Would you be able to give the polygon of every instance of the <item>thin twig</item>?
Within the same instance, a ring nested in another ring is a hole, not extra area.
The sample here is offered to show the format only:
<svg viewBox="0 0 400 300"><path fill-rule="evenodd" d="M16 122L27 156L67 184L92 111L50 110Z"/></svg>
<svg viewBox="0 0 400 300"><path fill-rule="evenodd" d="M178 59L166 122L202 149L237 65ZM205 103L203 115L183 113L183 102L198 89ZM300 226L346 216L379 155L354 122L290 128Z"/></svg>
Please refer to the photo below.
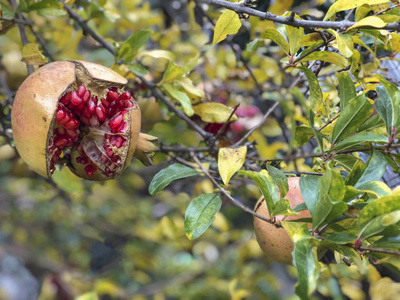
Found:
<svg viewBox="0 0 400 300"><path fill-rule="evenodd" d="M218 131L214 138L213 139L209 144L212 148L213 147L215 143L222 135L225 131L225 130L229 124L231 120L231 119L240 105L241 104L239 104L235 106L227 120L223 125Z"/></svg>
<svg viewBox="0 0 400 300"><path fill-rule="evenodd" d="M352 26L356 24L356 22L344 21L324 21L306 20L284 17L273 14L269 12L263 12L246 6L241 3L233 3L228 1L220 0L199 0L199 2L210 4L226 8L233 11L237 13L245 14L257 17L263 20L268 20L272 21L276 23L284 24L295 27L312 28L317 28L334 29L345 30ZM382 29L391 30L397 31L400 30L400 24L396 22L385 25ZM358 28L362 29L372 29L375 27L368 25L366 25Z"/></svg>
<svg viewBox="0 0 400 300"><path fill-rule="evenodd" d="M240 202L234 198L222 187L218 183L202 165L200 161L194 153L192 153L194 152L190 153L193 160L197 163L199 167L202 171L213 183L222 194L229 199L232 203L240 208L246 212L252 214L253 216L265 221L271 224L275 225L274 222L267 218L254 212L253 210L247 207Z"/></svg>
<svg viewBox="0 0 400 300"><path fill-rule="evenodd" d="M274 109L278 106L279 102L275 102L270 108L265 115L264 115L262 120L255 126L248 131L239 141L235 143L232 147L237 147L243 144L256 129L263 125L266 120L271 113L272 113Z"/></svg>

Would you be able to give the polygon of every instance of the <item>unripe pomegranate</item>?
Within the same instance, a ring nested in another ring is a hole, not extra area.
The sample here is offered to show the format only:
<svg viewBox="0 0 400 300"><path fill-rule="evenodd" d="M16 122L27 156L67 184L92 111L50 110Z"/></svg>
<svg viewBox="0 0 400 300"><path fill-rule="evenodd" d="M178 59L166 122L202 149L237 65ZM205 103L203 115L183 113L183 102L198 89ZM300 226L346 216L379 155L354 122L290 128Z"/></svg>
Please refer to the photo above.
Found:
<svg viewBox="0 0 400 300"><path fill-rule="evenodd" d="M256 237L261 248L266 255L278 262L288 264L292 264L292 256L291 254L294 248L293 243L286 231L282 228L278 228L273 225L258 218L254 218L254 225ZM283 198L290 200L290 207L292 208L304 202L304 200L301 194L299 185L300 177L289 177L288 180L289 189L287 195ZM265 217L271 218L263 196L258 201L255 207L255 212ZM311 216L308 210L302 210L299 215L285 217L285 220L291 220L303 218L310 218ZM277 221L283 220L284 216L276 216Z"/></svg>
<svg viewBox="0 0 400 300"><path fill-rule="evenodd" d="M19 154L34 171L45 177L50 177L55 170L55 164L65 164L78 176L90 180L105 180L118 177L130 162L134 154L141 157L148 164L146 153L153 151L157 148L151 143L156 138L140 133L141 116L139 107L135 100L130 93L122 90L127 82L125 78L110 69L100 65L83 61L61 61L45 65L28 77L22 84L16 94L12 110L12 124L14 141Z"/></svg>

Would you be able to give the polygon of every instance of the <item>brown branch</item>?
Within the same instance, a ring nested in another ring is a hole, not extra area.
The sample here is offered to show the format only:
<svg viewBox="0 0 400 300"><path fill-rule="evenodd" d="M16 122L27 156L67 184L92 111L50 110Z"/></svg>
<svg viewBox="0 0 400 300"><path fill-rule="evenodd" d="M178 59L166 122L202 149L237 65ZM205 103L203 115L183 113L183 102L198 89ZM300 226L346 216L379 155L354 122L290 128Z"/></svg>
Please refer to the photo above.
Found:
<svg viewBox="0 0 400 300"><path fill-rule="evenodd" d="M197 163L199 167L206 176L210 179L220 192L221 193L230 200L233 204L237 206L246 212L252 214L253 216L265 221L271 224L275 225L274 222L267 218L254 212L253 210L247 207L240 202L234 198L222 187L218 183L202 165L200 161L194 153L191 153L191 156L196 163Z"/></svg>
<svg viewBox="0 0 400 300"><path fill-rule="evenodd" d="M268 20L272 21L276 23L284 24L295 27L312 28L337 29L341 30L345 30L352 26L356 24L356 22L344 21L321 21L307 20L297 19L289 17L284 17L273 14L269 12L263 12L246 6L241 3L233 3L228 1L220 0L197 0L200 2L214 5L218 6L223 7L241 14L245 14L257 17L263 20ZM397 21L393 23L390 23L381 29L400 31L400 25ZM376 29L372 26L366 25L364 26L358 28L360 29Z"/></svg>

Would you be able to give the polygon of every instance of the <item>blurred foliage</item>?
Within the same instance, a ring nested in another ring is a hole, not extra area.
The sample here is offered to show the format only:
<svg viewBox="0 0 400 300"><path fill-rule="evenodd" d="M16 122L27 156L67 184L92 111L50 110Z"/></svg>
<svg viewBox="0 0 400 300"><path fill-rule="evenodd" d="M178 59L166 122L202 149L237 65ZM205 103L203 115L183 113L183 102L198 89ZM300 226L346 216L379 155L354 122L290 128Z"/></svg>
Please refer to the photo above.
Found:
<svg viewBox="0 0 400 300"><path fill-rule="evenodd" d="M314 259L317 246L308 252L308 261L298 261L297 268L274 263L261 252L253 234L252 217L223 197L221 210L215 209L207 215L211 225L200 238L189 240L185 232L185 213L192 199L215 192L212 181L203 176L183 177L153 196L149 196L148 187L155 174L173 162L183 162L199 171L186 148L210 146L146 86L141 78L151 82L172 103L205 131L216 136L225 122L232 121L217 141L218 149L235 144L251 129L256 128L248 138L247 151L233 151L240 156L240 166L228 160L217 162L218 150L199 154L203 167L222 183L217 172L230 174L223 180L236 200L252 208L261 194L268 198L269 188L258 188L259 182L242 176L232 176L241 166L258 171L265 167L264 161L277 159L274 177L279 178L283 171L298 174L304 172L324 173L317 188L310 177L304 179L305 192L315 195L322 189L319 205L306 200L309 211L318 212L313 219L314 230L329 224L348 209L346 202L359 208L378 199L389 203L399 195L382 197L393 192L380 179L388 162L398 174L399 157L383 151L371 151L369 160L361 161L358 153L334 155L344 149L376 145L396 145L398 138L390 129L399 127L397 119L385 114L385 109L398 100L394 85L378 74L389 76L384 64L400 51L398 33L375 29L358 29L340 32L329 29L322 33L275 23L252 16L247 17L195 1L127 0L65 1L66 5L106 42L117 50L113 54L81 27L60 2L53 0L22 0L18 2L0 0L2 15L0 37L0 261L7 253L20 258L39 282L38 299L286 299L296 299L295 290L297 270L311 268L308 262ZM137 97L142 110L142 131L159 137L161 150L153 159L154 167L144 167L135 160L118 180L99 183L81 180L62 167L49 181L34 174L13 149L10 116L13 95L28 74L26 64L41 65L46 61L81 59L109 66L129 80L127 89ZM312 298L391 299L400 293L397 257L379 255L361 256L351 248L345 250L343 237L333 235L344 230L352 242L367 229L372 214L366 212L358 232L354 220L341 219L326 231L329 241L321 241L318 250L330 249L322 260L313 262L320 278L313 278L315 287L299 295ZM374 5L359 0L354 7L331 6L333 1L270 1L258 1L254 7L287 17L294 11L296 19L346 17L348 10L359 7L347 15L352 20L378 27L391 23L400 11L386 0ZM391 229L395 240L398 236L398 220L372 229L363 236L365 245L399 245L377 238ZM24 47L15 18L20 16L24 16L28 45ZM310 246L303 241L315 241L308 232L299 235L298 251ZM279 105L261 127L257 127L263 116L279 100ZM374 98L368 93L377 91L382 103L373 111ZM0 299L7 298L7 287L0 285ZM227 16L234 19L234 26L225 31ZM368 123L364 121L377 111L380 116ZM398 213L396 203L391 208L381 213ZM323 51L307 52L324 43ZM326 157L308 155L325 151ZM237 104L241 105L230 118L230 113ZM377 15L375 19L364 19L373 14ZM317 69L309 67L317 61ZM244 160L247 153L253 160Z"/></svg>

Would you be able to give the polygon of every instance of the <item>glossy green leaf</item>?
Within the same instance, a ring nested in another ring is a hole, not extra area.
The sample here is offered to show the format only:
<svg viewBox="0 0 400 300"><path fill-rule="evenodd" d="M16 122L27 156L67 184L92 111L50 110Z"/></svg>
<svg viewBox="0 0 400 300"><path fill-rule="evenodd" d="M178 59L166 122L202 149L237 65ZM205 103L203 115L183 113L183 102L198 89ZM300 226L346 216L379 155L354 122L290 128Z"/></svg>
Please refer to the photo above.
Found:
<svg viewBox="0 0 400 300"><path fill-rule="evenodd" d="M386 168L386 160L385 158L379 151L373 150L366 164L365 163L365 168L361 176L357 181L357 182L354 186L355 188L359 188L361 189L364 184L381 179Z"/></svg>
<svg viewBox="0 0 400 300"><path fill-rule="evenodd" d="M296 129L295 138L298 145L301 146L305 145L314 135L314 133L313 131L310 127L303 125L299 126L297 126Z"/></svg>
<svg viewBox="0 0 400 300"><path fill-rule="evenodd" d="M377 100L375 100L375 107L378 113L384 122L385 122L388 135L391 135L393 129L398 128L400 123L399 116L400 94L398 87L381 77L380 81L382 85L379 85L376 89L378 96Z"/></svg>
<svg viewBox="0 0 400 300"><path fill-rule="evenodd" d="M358 222L358 228L359 232L362 232L366 226L372 222L377 218L383 215L396 211L400 210L400 195L388 195L375 200L366 205L361 211L359 215Z"/></svg>
<svg viewBox="0 0 400 300"><path fill-rule="evenodd" d="M169 185L172 181L200 174L197 171L187 166L180 164L173 164L158 172L153 178L150 184L148 189L150 194L154 195L165 188L165 187Z"/></svg>
<svg viewBox="0 0 400 300"><path fill-rule="evenodd" d="M380 234L390 226L393 225L397 224L400 220L400 209L378 216L369 222L365 226L362 230L360 237L360 238L365 239Z"/></svg>
<svg viewBox="0 0 400 300"><path fill-rule="evenodd" d="M268 164L267 165L267 169L269 174L278 187L280 193L280 197L281 199L285 197L288 191L289 187L287 178L284 172Z"/></svg>
<svg viewBox="0 0 400 300"><path fill-rule="evenodd" d="M368 119L359 127L358 132L360 132L374 129L385 125L385 124L381 117L377 114L374 115Z"/></svg>
<svg viewBox="0 0 400 300"><path fill-rule="evenodd" d="M286 199L281 199L275 203L275 206L273 211L271 215L272 216L284 215L288 216L297 215L298 213L294 211L290 208L290 200Z"/></svg>
<svg viewBox="0 0 400 300"><path fill-rule="evenodd" d="M309 85L310 94L309 99L310 103L310 107L313 111L317 111L319 107L320 107L322 103L323 97L322 91L319 85L318 79L310 69L301 66L299 68L305 75L308 81Z"/></svg>
<svg viewBox="0 0 400 300"><path fill-rule="evenodd" d="M218 194L212 193L203 194L192 200L187 209L185 215L184 228L185 226L185 232L187 236L190 240L196 239L205 232L212 223L214 219L216 214L221 208L222 202Z"/></svg>
<svg viewBox="0 0 400 300"><path fill-rule="evenodd" d="M281 33L277 30L272 28L268 28L261 34L261 38L266 39L270 39L280 46L285 52L288 55L290 55L290 49L289 44Z"/></svg>
<svg viewBox="0 0 400 300"><path fill-rule="evenodd" d="M334 220L343 214L348 208L346 203L341 201L332 201L331 197L327 194L322 195L322 196L317 204L315 212L315 217L313 217L313 231L328 223Z"/></svg>
<svg viewBox="0 0 400 300"><path fill-rule="evenodd" d="M139 64L132 64L128 65L129 70L134 74L138 76L142 77L148 74L148 70L146 68Z"/></svg>
<svg viewBox="0 0 400 300"><path fill-rule="evenodd" d="M288 36L289 44L289 54L293 56L294 55L296 54L302 45L304 34L304 28L302 27L295 27L287 25L285 25L286 31ZM297 15L295 18L299 18Z"/></svg>
<svg viewBox="0 0 400 300"><path fill-rule="evenodd" d="M226 9L219 18L215 26L213 41L213 45L214 45L222 41L227 37L225 36L232 34L236 34L241 27L242 25L241 21L237 13L231 10Z"/></svg>
<svg viewBox="0 0 400 300"><path fill-rule="evenodd" d="M292 253L293 259L293 263L297 271L297 275L298 281L295 287L295 291L298 296L302 299L310 299L310 295L316 288L320 270L320 266L312 250L311 243L311 239L301 239L294 244L294 249Z"/></svg>
<svg viewBox="0 0 400 300"><path fill-rule="evenodd" d="M183 92L179 90L176 86L167 83L163 83L162 86L170 97L171 97L178 101L181 105L183 109L187 116L191 117L194 113L192 106L191 101L187 95Z"/></svg>
<svg viewBox="0 0 400 300"><path fill-rule="evenodd" d="M340 72L336 73L336 77L338 78L339 82L339 91L340 105L341 111L342 111L350 100L356 97L356 92L355 85L348 72L346 71L342 71L344 72Z"/></svg>
<svg viewBox="0 0 400 300"><path fill-rule="evenodd" d="M353 169L354 166L360 159L352 155L348 154L338 154L340 155L335 155L332 159L345 169L348 173L349 172Z"/></svg>
<svg viewBox="0 0 400 300"><path fill-rule="evenodd" d="M370 132L362 132L345 139L338 143L333 149L337 152L358 145L363 145L366 143L388 143L388 137L385 135L378 134Z"/></svg>
<svg viewBox="0 0 400 300"><path fill-rule="evenodd" d="M117 60L124 60L125 64L131 62L134 58L137 51L140 48L146 44L150 37L152 33L152 31L148 30L142 30L134 33L127 39L124 41L118 51L117 58Z"/></svg>
<svg viewBox="0 0 400 300"><path fill-rule="evenodd" d="M368 4L371 5L385 3L389 1L385 0L338 0L330 7L323 20L325 21L338 12L355 8L364 4Z"/></svg>
<svg viewBox="0 0 400 300"><path fill-rule="evenodd" d="M330 233L323 236L329 241L331 241L338 244L345 244L350 243L356 240L357 236L351 234L338 232L340 233Z"/></svg>
<svg viewBox="0 0 400 300"><path fill-rule="evenodd" d="M275 206L275 202L279 201L279 196L277 187L274 181L267 171L263 170L259 172L240 170L237 174L246 176L252 179L256 184L260 190L266 202L267 207L269 211L273 211Z"/></svg>
<svg viewBox="0 0 400 300"><path fill-rule="evenodd" d="M384 183L380 181L372 181L362 185L361 187L357 188L357 189L352 186L346 185L345 190L344 202L348 202L355 199L359 196L366 193L371 197L369 198L377 198L392 194L391 193L391 189Z"/></svg>
<svg viewBox="0 0 400 300"><path fill-rule="evenodd" d="M199 56L200 55L197 55L193 58L183 66L181 67L177 65L172 61L170 61L168 65L166 70L163 75L162 82L166 83L170 83L176 79L180 78L185 75L186 75L192 71L194 67L197 63Z"/></svg>
<svg viewBox="0 0 400 300"><path fill-rule="evenodd" d="M380 239L374 242L373 242L371 246L377 248L384 248L393 249L397 250L400 249L400 235L396 235L396 236L383 237Z"/></svg>
<svg viewBox="0 0 400 300"><path fill-rule="evenodd" d="M332 144L335 144L340 141L355 133L356 131L361 125L371 114L373 110L372 106L369 102L365 95L360 95L349 101L345 108L341 113L337 121L333 130L332 137Z"/></svg>
<svg viewBox="0 0 400 300"><path fill-rule="evenodd" d="M340 67L341 68L346 68L349 64L348 60L344 57L339 54L333 52L327 51L318 51L310 54L305 57L298 62L302 62L318 60L328 62L336 65Z"/></svg>
<svg viewBox="0 0 400 300"><path fill-rule="evenodd" d="M299 182L302 197L303 197L312 217L314 217L316 205L319 198L320 188L320 182L321 176L309 175L305 175L300 178L300 184Z"/></svg>

